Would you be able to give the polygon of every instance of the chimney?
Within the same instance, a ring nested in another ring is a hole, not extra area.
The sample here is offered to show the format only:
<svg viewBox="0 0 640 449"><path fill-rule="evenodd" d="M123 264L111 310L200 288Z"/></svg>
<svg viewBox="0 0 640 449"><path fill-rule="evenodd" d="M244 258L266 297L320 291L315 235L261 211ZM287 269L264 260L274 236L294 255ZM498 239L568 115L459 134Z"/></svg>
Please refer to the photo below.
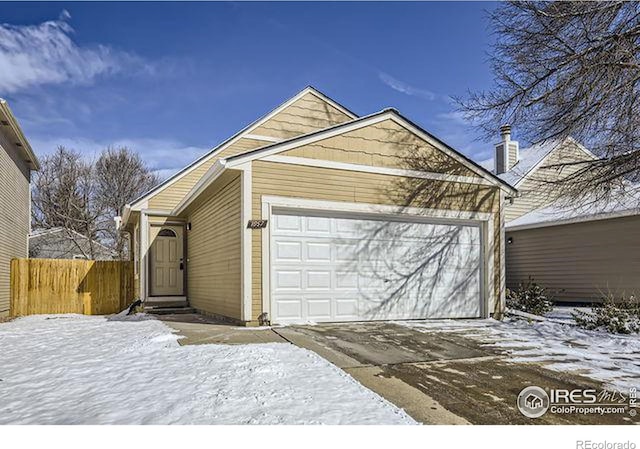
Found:
<svg viewBox="0 0 640 449"><path fill-rule="evenodd" d="M519 142L511 140L511 129L510 125L506 124L500 127L501 142L495 145L495 170L496 174L501 174L509 170L518 162L519 156Z"/></svg>

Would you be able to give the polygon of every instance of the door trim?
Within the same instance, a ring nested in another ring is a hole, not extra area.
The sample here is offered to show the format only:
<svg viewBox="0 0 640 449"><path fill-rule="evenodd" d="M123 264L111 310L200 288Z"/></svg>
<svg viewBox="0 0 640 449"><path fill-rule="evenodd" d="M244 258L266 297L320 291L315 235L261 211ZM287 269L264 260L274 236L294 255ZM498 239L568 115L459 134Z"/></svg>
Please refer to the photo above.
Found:
<svg viewBox="0 0 640 449"><path fill-rule="evenodd" d="M487 318L494 305L496 300L494 284L495 272L495 259L494 218L492 213L484 212L423 208L404 208L400 206L303 199L299 198L263 195L261 207L262 211L262 219L268 220L267 228L262 230L261 246L262 268L262 311L268 313L269 321L273 317L271 297L271 257L272 217L275 209L296 211L300 213L311 212L324 214L343 213L359 218L365 216L379 218L402 219L402 221L418 221L449 224L474 224L479 226L482 240L481 251L483 262L481 266L481 286L482 296L481 317Z"/></svg>

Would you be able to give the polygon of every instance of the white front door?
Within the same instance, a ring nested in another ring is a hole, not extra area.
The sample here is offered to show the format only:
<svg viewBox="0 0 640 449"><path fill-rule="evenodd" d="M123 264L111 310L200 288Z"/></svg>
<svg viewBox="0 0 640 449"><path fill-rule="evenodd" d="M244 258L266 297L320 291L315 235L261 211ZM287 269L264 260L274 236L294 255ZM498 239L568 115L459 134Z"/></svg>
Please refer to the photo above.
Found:
<svg viewBox="0 0 640 449"><path fill-rule="evenodd" d="M183 226L152 226L150 230L151 245L150 252L150 276L151 296L182 296L184 293L184 279L183 275L184 271L183 248Z"/></svg>
<svg viewBox="0 0 640 449"><path fill-rule="evenodd" d="M480 225L471 222L403 221L388 218L378 219L374 216L289 212L283 211L272 215L271 232L271 313L273 323L331 322L396 319L461 318L481 317L482 312L482 246Z"/></svg>

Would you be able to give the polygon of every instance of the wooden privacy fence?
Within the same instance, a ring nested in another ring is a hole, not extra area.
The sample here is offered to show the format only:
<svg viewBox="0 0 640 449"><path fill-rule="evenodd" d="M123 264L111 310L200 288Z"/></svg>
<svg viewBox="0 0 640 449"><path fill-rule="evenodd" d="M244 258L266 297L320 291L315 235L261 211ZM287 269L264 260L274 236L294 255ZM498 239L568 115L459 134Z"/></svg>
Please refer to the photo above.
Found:
<svg viewBox="0 0 640 449"><path fill-rule="evenodd" d="M42 314L75 313L89 315L96 315L116 313L122 310L134 300L133 263L128 261L108 261L45 259L12 259L11 264L11 295L10 312L11 316Z"/></svg>

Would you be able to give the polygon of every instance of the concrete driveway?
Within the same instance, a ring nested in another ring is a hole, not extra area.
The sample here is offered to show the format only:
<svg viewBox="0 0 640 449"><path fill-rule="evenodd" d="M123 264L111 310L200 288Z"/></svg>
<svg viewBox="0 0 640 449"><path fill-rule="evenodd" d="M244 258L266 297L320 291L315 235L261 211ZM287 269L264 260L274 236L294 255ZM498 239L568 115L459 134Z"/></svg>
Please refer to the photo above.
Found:
<svg viewBox="0 0 640 449"><path fill-rule="evenodd" d="M533 385L557 389L595 388L602 389L602 383L575 374L552 371L537 363L512 362L507 353L466 337L461 333L438 332L436 327L427 332L388 322L276 327L272 330L291 343L315 352L344 370L364 385L405 410L415 419L428 424L630 424L633 419L619 415L560 415L548 413L539 419L531 419L521 415L516 406L517 396L524 387Z"/></svg>

